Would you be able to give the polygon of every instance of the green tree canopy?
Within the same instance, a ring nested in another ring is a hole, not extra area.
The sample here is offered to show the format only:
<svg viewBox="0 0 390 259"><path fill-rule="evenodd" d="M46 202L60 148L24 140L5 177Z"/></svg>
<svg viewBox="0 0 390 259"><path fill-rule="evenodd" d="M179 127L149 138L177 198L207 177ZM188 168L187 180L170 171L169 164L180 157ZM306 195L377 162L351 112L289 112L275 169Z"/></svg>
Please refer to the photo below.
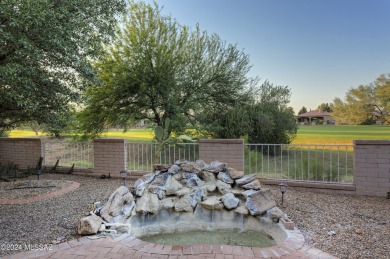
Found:
<svg viewBox="0 0 390 259"><path fill-rule="evenodd" d="M390 74L382 74L373 83L366 85L361 85L356 88L349 89L346 94L345 99L335 98L333 104L333 115L337 123L342 124L352 124L354 125L367 123L369 121L379 120L388 124L390 123Z"/></svg>
<svg viewBox="0 0 390 259"><path fill-rule="evenodd" d="M327 103L322 103L316 108L320 111L325 112L332 112L332 109L331 104Z"/></svg>
<svg viewBox="0 0 390 259"><path fill-rule="evenodd" d="M267 81L261 85L251 101L244 104L240 104L231 109L214 114L206 124L215 127L213 136L219 138L238 138L247 135L249 143L279 143L291 143L297 132L297 126L294 115L291 111L291 107L287 106L290 100L291 92L288 87L280 86L275 86Z"/></svg>
<svg viewBox="0 0 390 259"><path fill-rule="evenodd" d="M0 131L7 130L25 122L34 121L38 123L56 124L59 117L68 116L67 112L72 104L76 103L86 82L94 78L94 74L89 61L98 54L102 42L108 42L113 27L116 23L116 15L123 11L126 5L124 0L87 0L83 1L75 0L62 1L58 0L1 0L0 5Z"/></svg>
<svg viewBox="0 0 390 259"><path fill-rule="evenodd" d="M250 69L249 58L243 51L238 50L235 45L227 44L215 34L210 35L206 32L200 30L198 25L194 30L181 25L171 17L162 15L160 10L156 3L152 6L143 2L130 2L128 14L116 31L116 40L110 45L105 48L106 54L95 64L101 83L89 87L86 97L87 103L86 109L80 114L81 127L88 135L95 135L102 131L106 125L126 125L129 120L147 119L164 128L169 132L181 133L188 127L199 129L205 124L200 123L206 115L215 111L226 110L233 106L238 102L244 102L249 98L251 89L256 83L256 79L247 78L247 73ZM165 122L169 118L169 127Z"/></svg>
<svg viewBox="0 0 390 259"><path fill-rule="evenodd" d="M307 112L307 108L304 106L298 111L298 115L302 114Z"/></svg>

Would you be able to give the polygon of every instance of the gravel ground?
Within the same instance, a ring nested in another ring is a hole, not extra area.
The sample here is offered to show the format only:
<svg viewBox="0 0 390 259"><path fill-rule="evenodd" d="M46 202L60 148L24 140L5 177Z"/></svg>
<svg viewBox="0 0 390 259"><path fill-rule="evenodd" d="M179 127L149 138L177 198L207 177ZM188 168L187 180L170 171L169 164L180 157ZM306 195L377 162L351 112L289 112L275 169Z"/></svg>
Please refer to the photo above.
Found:
<svg viewBox="0 0 390 259"><path fill-rule="evenodd" d="M278 204L284 212L293 220L304 235L307 243L317 248L340 258L390 258L390 200L385 198L365 197L361 197L349 195L316 193L314 192L302 191L290 188L286 191L284 198L284 207L280 206L281 200L281 195L279 188L272 186L271 188Z"/></svg>
<svg viewBox="0 0 390 259"><path fill-rule="evenodd" d="M18 199L25 198L59 190L68 186L72 183L68 181L56 180L36 180L36 176L31 176L26 179L17 181L9 182L0 182L0 198L13 199Z"/></svg>
<svg viewBox="0 0 390 259"><path fill-rule="evenodd" d="M79 219L89 214L92 207L92 203L96 201L106 201L113 191L124 183L122 179L101 179L93 177L59 174L45 174L41 176L41 180L62 180L79 182L80 186L76 191L54 198L37 202L21 205L0 205L0 243L1 247L0 252L0 257L5 255L17 252L11 248L24 248L25 245L46 244L51 243L56 240L64 238L70 240L78 237L77 233L77 226ZM127 181L129 187L133 182Z"/></svg>
<svg viewBox="0 0 390 259"><path fill-rule="evenodd" d="M307 242L317 248L341 258L390 258L390 200L381 198L368 198L334 194L335 195L302 191L290 188L286 191L283 209L296 224L305 236ZM4 248L4 245L47 244L58 238L73 239L77 237L76 229L79 219L88 214L94 201L105 201L116 188L123 184L121 179L102 179L72 175L50 175L46 174L41 177L46 180L62 180L75 181L81 184L77 191L47 200L23 205L0 205L0 222L1 226L0 237L0 245ZM280 205L281 195L277 187L270 186L279 207ZM17 252L9 249L1 249L0 256ZM129 187L133 182L127 181Z"/></svg>

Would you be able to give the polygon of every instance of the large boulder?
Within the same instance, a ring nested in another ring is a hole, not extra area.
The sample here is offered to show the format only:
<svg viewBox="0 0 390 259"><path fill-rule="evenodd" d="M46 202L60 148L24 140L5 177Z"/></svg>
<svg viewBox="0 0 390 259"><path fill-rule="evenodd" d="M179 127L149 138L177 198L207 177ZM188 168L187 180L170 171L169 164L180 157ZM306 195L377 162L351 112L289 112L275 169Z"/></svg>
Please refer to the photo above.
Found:
<svg viewBox="0 0 390 259"><path fill-rule="evenodd" d="M221 201L221 197L213 196L210 197L200 203L204 208L211 210L219 210L223 209L223 205Z"/></svg>
<svg viewBox="0 0 390 259"><path fill-rule="evenodd" d="M160 202L161 207L165 209L173 209L175 206L176 201L177 203L178 198L174 197L170 197L168 198L162 199Z"/></svg>
<svg viewBox="0 0 390 259"><path fill-rule="evenodd" d="M202 160L197 160L194 162L196 163L194 164L202 170L206 167L206 163Z"/></svg>
<svg viewBox="0 0 390 259"><path fill-rule="evenodd" d="M168 169L168 173L173 175L179 172L180 168L178 165L175 164L173 165Z"/></svg>
<svg viewBox="0 0 390 259"><path fill-rule="evenodd" d="M206 190L202 188L197 188L199 189L193 189L189 194L189 195L191 199L191 205L194 209L196 207L198 203L206 198L207 198L207 192Z"/></svg>
<svg viewBox="0 0 390 259"><path fill-rule="evenodd" d="M121 186L110 196L108 200L105 204L100 211L100 214L104 220L110 222L114 221L114 218L123 215L122 209L124 206L132 204L133 200L133 195L130 193L128 188L124 186Z"/></svg>
<svg viewBox="0 0 390 259"><path fill-rule="evenodd" d="M218 179L228 184L233 184L234 182L234 181L230 176L228 173L224 172L219 172L217 176Z"/></svg>
<svg viewBox="0 0 390 259"><path fill-rule="evenodd" d="M154 171L167 172L170 167L170 165L164 164L155 164L153 167Z"/></svg>
<svg viewBox="0 0 390 259"><path fill-rule="evenodd" d="M190 193L191 189L187 187L185 187L179 190L175 193L176 196L181 197L189 193Z"/></svg>
<svg viewBox="0 0 390 259"><path fill-rule="evenodd" d="M166 195L173 195L178 191L183 188L183 185L179 182L173 177L169 177L167 181L166 180L165 192L166 190Z"/></svg>
<svg viewBox="0 0 390 259"><path fill-rule="evenodd" d="M244 176L244 172L242 171L238 171L232 168L228 168L227 171L230 177L234 180L241 178Z"/></svg>
<svg viewBox="0 0 390 259"><path fill-rule="evenodd" d="M242 186L242 188L249 190L249 189L256 190L260 190L261 188L261 186L259 180L258 181L257 179L253 181Z"/></svg>
<svg viewBox="0 0 390 259"><path fill-rule="evenodd" d="M204 186L205 184L205 182L200 179L197 175L194 175L194 176L188 179L187 182L187 186L192 188L197 187Z"/></svg>
<svg viewBox="0 0 390 259"><path fill-rule="evenodd" d="M233 210L234 212L244 215L248 215L249 213L249 211L245 205L246 204L240 204L238 207Z"/></svg>
<svg viewBox="0 0 390 259"><path fill-rule="evenodd" d="M220 180L219 179L216 183L217 188L220 193L223 194L229 193L231 189L231 185L223 182Z"/></svg>
<svg viewBox="0 0 390 259"><path fill-rule="evenodd" d="M255 216L264 214L266 211L276 206L276 204L270 189L262 189L251 194L246 197L246 202L245 204L249 211L251 215Z"/></svg>
<svg viewBox="0 0 390 259"><path fill-rule="evenodd" d="M191 204L192 203L192 199L188 193L180 198L175 204L175 211L180 212L193 212L193 208Z"/></svg>
<svg viewBox="0 0 390 259"><path fill-rule="evenodd" d="M218 161L214 161L209 164L205 166L204 170L215 173L223 172L226 167L226 163L223 163Z"/></svg>
<svg viewBox="0 0 390 259"><path fill-rule="evenodd" d="M155 214L159 211L160 207L160 204L159 199L157 194L149 193L151 192L146 191L142 197L137 200L136 211L138 213L150 213Z"/></svg>
<svg viewBox="0 0 390 259"><path fill-rule="evenodd" d="M256 174L252 174L250 175L246 175L241 178L235 180L236 185L238 186L242 186L247 184L253 181L257 178L257 175Z"/></svg>
<svg viewBox="0 0 390 259"><path fill-rule="evenodd" d="M94 214L91 215L83 218L82 218L79 223L78 228L78 234L83 235L88 235L97 234L98 231L102 223L104 223L104 220L98 216Z"/></svg>
<svg viewBox="0 0 390 259"><path fill-rule="evenodd" d="M198 165L198 164L191 162L186 162L188 163L184 163L180 165L180 169L186 172L192 172L197 173L201 171L201 169Z"/></svg>
<svg viewBox="0 0 390 259"><path fill-rule="evenodd" d="M216 189L216 178L214 174L210 172L206 171L202 171L198 174L199 176L199 178L205 182L205 186L206 186L208 192L214 192Z"/></svg>
<svg viewBox="0 0 390 259"><path fill-rule="evenodd" d="M271 220L276 223L278 223L280 219L281 218L285 215L284 214L278 207L273 207L272 209L268 210L268 215Z"/></svg>
<svg viewBox="0 0 390 259"><path fill-rule="evenodd" d="M233 209L238 207L239 203L239 199L234 196L234 194L230 193L226 193L222 198L222 202L225 208L229 210Z"/></svg>

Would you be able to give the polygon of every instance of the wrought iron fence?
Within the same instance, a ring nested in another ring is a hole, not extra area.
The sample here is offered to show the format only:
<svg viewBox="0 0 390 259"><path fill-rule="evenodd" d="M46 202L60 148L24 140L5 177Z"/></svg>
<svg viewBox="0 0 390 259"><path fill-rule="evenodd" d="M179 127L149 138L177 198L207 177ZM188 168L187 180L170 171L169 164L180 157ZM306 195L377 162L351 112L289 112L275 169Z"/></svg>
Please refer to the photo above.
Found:
<svg viewBox="0 0 390 259"><path fill-rule="evenodd" d="M194 161L199 159L199 147L197 143L184 143L180 144L184 147L180 147L173 145L165 145L160 153L158 150L158 144L150 142L138 143L131 142L127 144L127 170L142 171L151 171L154 164L158 163L171 164L178 160L182 159L190 161Z"/></svg>
<svg viewBox="0 0 390 259"><path fill-rule="evenodd" d="M44 140L43 143L43 149L44 164L48 166L53 166L59 159L59 166L70 166L75 165L75 167L84 168L94 168L94 163L93 156L94 158L93 143L91 142L80 142L69 140Z"/></svg>
<svg viewBox="0 0 390 259"><path fill-rule="evenodd" d="M275 179L302 180L311 181L334 182L353 182L353 145L303 145L265 144L246 144L244 148L245 170L246 174L256 173L259 177Z"/></svg>

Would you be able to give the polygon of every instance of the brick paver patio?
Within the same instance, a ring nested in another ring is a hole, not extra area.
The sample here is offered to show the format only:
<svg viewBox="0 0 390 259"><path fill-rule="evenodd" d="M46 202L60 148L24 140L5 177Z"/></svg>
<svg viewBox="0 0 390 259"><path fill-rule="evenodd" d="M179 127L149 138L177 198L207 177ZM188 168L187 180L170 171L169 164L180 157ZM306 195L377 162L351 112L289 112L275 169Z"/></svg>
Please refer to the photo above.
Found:
<svg viewBox="0 0 390 259"><path fill-rule="evenodd" d="M115 237L108 237L95 240L84 237L56 245L52 246L49 250L42 250L28 251L5 257L4 258L22 259L29 258L53 258L64 259L77 258L84 259L91 258L95 259L104 258L129 258L140 259L155 258L178 259L196 259L201 258L230 259L261 258L283 258L287 259L304 258L336 258L329 254L305 244L301 238L292 240L297 238L293 233L292 237L287 239L283 244L267 248L248 247L224 245L205 245L177 246L161 245L149 243L125 234ZM295 230L297 235L301 235L299 231Z"/></svg>

